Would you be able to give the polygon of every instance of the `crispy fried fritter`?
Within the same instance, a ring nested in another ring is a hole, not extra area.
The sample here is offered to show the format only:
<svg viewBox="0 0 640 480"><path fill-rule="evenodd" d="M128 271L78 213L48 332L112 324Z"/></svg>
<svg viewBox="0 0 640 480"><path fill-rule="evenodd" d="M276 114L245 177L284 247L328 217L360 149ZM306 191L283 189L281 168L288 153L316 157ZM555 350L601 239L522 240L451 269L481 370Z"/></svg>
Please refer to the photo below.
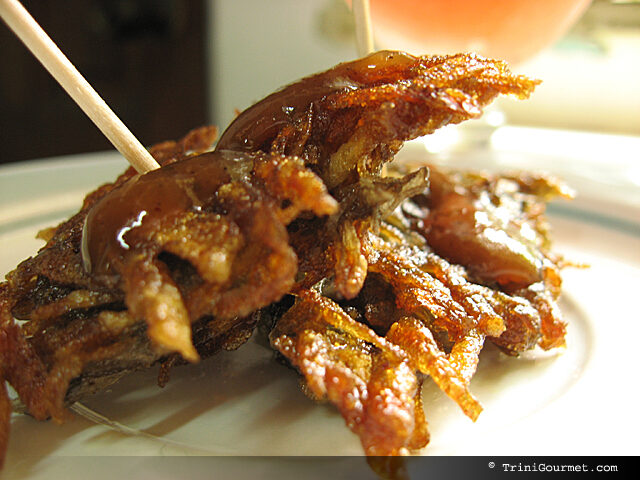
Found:
<svg viewBox="0 0 640 480"><path fill-rule="evenodd" d="M141 176L131 170L87 196L79 214L40 235L48 244L34 257L20 264L0 287L0 376L15 388L28 411L37 418L64 418L64 404L111 384L127 372L161 363L159 384L167 383L172 366L242 345L260 320L269 319L271 344L303 375L310 395L334 403L369 455L400 455L423 448L429 439L420 393L422 381L428 376L475 421L482 408L468 389L483 346L488 339L512 356L538 345L545 349L563 345L565 329L556 303L560 290L560 259L551 253L544 216L544 200L566 191L546 178L527 175L494 177L421 169L386 176L383 169L406 141L446 125L475 117L499 93L526 98L538 82L509 72L504 63L468 54L418 57L387 51L346 63L283 88L245 111L225 130L214 151L209 151L216 133L212 128L197 129L179 142L166 142L150 149L163 168ZM10 405L4 388L0 393L0 454L5 449Z"/></svg>

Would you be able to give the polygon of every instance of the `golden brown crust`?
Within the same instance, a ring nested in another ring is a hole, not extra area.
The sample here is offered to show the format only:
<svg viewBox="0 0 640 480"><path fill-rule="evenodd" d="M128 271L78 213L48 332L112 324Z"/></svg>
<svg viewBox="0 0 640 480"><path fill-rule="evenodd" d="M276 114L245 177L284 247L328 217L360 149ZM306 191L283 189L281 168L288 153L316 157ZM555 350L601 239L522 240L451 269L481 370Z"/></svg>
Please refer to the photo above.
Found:
<svg viewBox="0 0 640 480"><path fill-rule="evenodd" d="M422 448L427 443L425 419L419 410L420 402L415 400L419 393L419 382L414 368L408 364L403 354L390 343L347 315L337 304L313 291L300 292L299 300L277 323L270 336L273 346L290 361L304 376L308 388L316 399L326 399L335 405L343 416L348 427L359 436L367 455L395 455L408 453L409 449Z"/></svg>

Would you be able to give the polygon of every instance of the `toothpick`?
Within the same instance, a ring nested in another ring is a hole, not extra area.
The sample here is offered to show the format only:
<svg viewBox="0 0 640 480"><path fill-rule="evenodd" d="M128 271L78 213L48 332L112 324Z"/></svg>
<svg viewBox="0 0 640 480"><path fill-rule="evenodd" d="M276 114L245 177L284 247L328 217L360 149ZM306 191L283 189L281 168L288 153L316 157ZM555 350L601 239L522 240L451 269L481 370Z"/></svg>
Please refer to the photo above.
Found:
<svg viewBox="0 0 640 480"><path fill-rule="evenodd" d="M154 159L79 72L21 4L18 0L0 0L0 16L34 55L60 84L116 148L134 167L139 173L143 173L158 168L158 163Z"/></svg>
<svg viewBox="0 0 640 480"><path fill-rule="evenodd" d="M359 56L364 56L374 52L374 45L370 13L369 0L353 0L352 7L355 21L356 31L356 36L357 48Z"/></svg>

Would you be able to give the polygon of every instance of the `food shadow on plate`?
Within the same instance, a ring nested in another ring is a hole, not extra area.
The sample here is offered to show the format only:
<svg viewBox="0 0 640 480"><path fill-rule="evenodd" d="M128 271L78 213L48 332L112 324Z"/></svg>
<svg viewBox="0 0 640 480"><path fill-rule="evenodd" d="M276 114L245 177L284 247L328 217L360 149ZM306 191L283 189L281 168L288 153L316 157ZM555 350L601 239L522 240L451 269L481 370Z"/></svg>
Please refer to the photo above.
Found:
<svg viewBox="0 0 640 480"><path fill-rule="evenodd" d="M170 381L161 389L157 384L158 368L133 374L123 379L106 391L84 400L83 404L110 419L129 426L134 427L154 436L163 437L211 411L224 410L226 406L235 404L239 400L258 393L271 383L277 380L281 366L277 365L271 366L273 353L264 349L251 340L236 351L221 352L197 364L172 368Z"/></svg>
<svg viewBox="0 0 640 480"><path fill-rule="evenodd" d="M236 351L219 353L197 365L190 365L174 369L170 382L161 390L156 384L156 371L141 372L126 378L109 390L83 402L90 409L104 417L104 423L114 431L101 432L92 440L98 442L110 442L119 438L121 433L147 436L188 450L187 454L206 455L277 455L334 454L338 443L341 454L361 455L362 451L357 438L344 425L342 418L329 404L319 404L309 400L301 390L297 373L275 359L274 352L260 343L259 332L249 342ZM315 434L309 435L308 428L313 428Z"/></svg>
<svg viewBox="0 0 640 480"><path fill-rule="evenodd" d="M31 478L34 474L46 468L41 465L43 461L62 448L66 442L94 425L86 419L71 415L68 421L64 425L59 425L52 422L40 422L27 415L15 415L12 421L12 440L8 448L7 455L3 469L0 473L0 478L9 479Z"/></svg>

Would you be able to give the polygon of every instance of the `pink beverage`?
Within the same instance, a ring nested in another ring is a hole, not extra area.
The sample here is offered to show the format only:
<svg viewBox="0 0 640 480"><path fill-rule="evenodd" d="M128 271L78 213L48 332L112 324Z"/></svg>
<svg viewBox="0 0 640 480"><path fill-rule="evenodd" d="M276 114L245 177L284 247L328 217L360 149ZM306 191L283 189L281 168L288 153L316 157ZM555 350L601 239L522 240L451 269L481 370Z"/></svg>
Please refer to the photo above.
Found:
<svg viewBox="0 0 640 480"><path fill-rule="evenodd" d="M517 63L529 58L558 40L572 25L589 5L590 0L370 0L370 8L376 42L379 48L401 49L413 54L453 53L474 51L488 57L503 59L511 63Z"/></svg>

